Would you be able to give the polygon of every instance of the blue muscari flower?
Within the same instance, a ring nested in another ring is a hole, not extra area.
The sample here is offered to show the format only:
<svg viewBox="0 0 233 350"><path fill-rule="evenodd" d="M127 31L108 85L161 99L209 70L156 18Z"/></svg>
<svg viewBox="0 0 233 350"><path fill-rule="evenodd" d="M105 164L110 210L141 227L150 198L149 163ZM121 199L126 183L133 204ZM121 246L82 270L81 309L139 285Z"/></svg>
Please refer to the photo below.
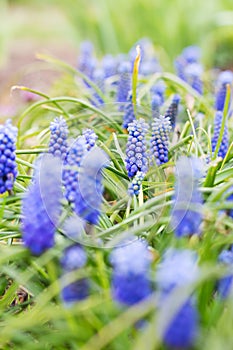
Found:
<svg viewBox="0 0 233 350"><path fill-rule="evenodd" d="M125 102L127 101L127 99L129 92L131 89L131 76L132 68L130 62L126 61L120 63L118 70L119 76L119 78L117 90L117 102L120 103L119 108L120 111L123 111Z"/></svg>
<svg viewBox="0 0 233 350"><path fill-rule="evenodd" d="M145 176L144 172L138 171L132 181L129 185L128 190L129 195L131 196L135 195L139 195L141 185L143 180Z"/></svg>
<svg viewBox="0 0 233 350"><path fill-rule="evenodd" d="M65 188L65 196L66 198L70 203L74 203L77 194L78 186L78 174L81 162L83 158L87 151L87 144L85 136L79 136L73 143L70 147L68 153L67 151L63 173L63 180Z"/></svg>
<svg viewBox="0 0 233 350"><path fill-rule="evenodd" d="M222 84L218 90L216 94L215 105L215 109L218 111L223 111L224 109L225 102L227 89L226 84Z"/></svg>
<svg viewBox="0 0 233 350"><path fill-rule="evenodd" d="M92 224L97 224L99 220L103 191L103 183L102 185L103 177L102 172L103 168L107 165L108 159L107 154L98 147L94 147L86 154L81 163L80 169L78 175L78 186L76 192L74 211L81 217L87 221Z"/></svg>
<svg viewBox="0 0 233 350"><path fill-rule="evenodd" d="M80 51L78 59L78 69L83 73L89 78L91 79L96 65L96 61L93 54L94 50L92 43L88 41L85 41L81 43L80 47ZM90 85L85 82L85 83L88 87Z"/></svg>
<svg viewBox="0 0 233 350"><path fill-rule="evenodd" d="M177 113L178 115L178 108L180 100L180 96L177 94L175 94L170 105L166 111L165 113L165 117L170 119L171 124L173 130L175 128Z"/></svg>
<svg viewBox="0 0 233 350"><path fill-rule="evenodd" d="M176 349L186 349L192 345L195 341L197 337L198 333L198 313L197 309L192 301L193 300L187 300L182 306L176 314L172 321L170 323L164 335L164 341L167 346Z"/></svg>
<svg viewBox="0 0 233 350"><path fill-rule="evenodd" d="M109 55L105 55L102 60L102 65L104 73L105 79L113 76L117 74L117 68L118 64L117 60L114 56L107 54Z"/></svg>
<svg viewBox="0 0 233 350"><path fill-rule="evenodd" d="M151 147L151 151L152 157L154 157L157 164L158 165L164 164L164 163L168 162L168 153L169 135L171 131L171 124L169 118L167 118L161 115L157 118L154 118L153 122L152 123L152 128Z"/></svg>
<svg viewBox="0 0 233 350"><path fill-rule="evenodd" d="M129 177L134 177L138 171L142 171L142 172L146 173L148 168L148 161L147 152L146 141L145 137L148 129L148 126L142 118L139 120L135 120L129 124L128 129L129 134L126 149L126 159L125 161L126 165L126 169Z"/></svg>
<svg viewBox="0 0 233 350"><path fill-rule="evenodd" d="M15 146L17 135L17 128L11 125L11 120L7 120L4 125L0 125L0 194L1 194L7 191L12 191L13 187L17 174L17 167L15 159L16 159L15 150Z"/></svg>
<svg viewBox="0 0 233 350"><path fill-rule="evenodd" d="M128 96L127 101L124 107L124 112L122 128L127 129L129 124L135 120L134 108L132 100L132 92L129 92Z"/></svg>
<svg viewBox="0 0 233 350"><path fill-rule="evenodd" d="M68 274L77 270L85 266L87 259L86 253L83 248L80 244L73 244L64 250L63 255L60 261L62 269L62 275L61 282L62 284L61 297L66 306L72 306L76 302L84 299L88 296L89 292L89 281L85 278L81 278L76 281L69 283L69 278Z"/></svg>
<svg viewBox="0 0 233 350"><path fill-rule="evenodd" d="M228 201L233 201L233 187L232 187L228 190L229 194L226 199ZM229 215L232 219L233 217L233 209L229 209L226 211L227 215Z"/></svg>
<svg viewBox="0 0 233 350"><path fill-rule="evenodd" d="M59 158L54 157L51 155L42 155L36 164L36 168L32 183L29 187L22 202L22 228L24 245L29 248L33 255L41 255L46 250L50 248L54 245L54 237L60 214L62 193L61 188L61 163Z"/></svg>
<svg viewBox="0 0 233 350"><path fill-rule="evenodd" d="M193 76L193 80L191 85L194 90L196 90L201 96L203 93L203 83L200 77L199 76L195 76L194 78Z"/></svg>
<svg viewBox="0 0 233 350"><path fill-rule="evenodd" d="M182 52L182 56L188 64L195 63L199 62L199 61L201 57L201 51L200 47L194 45L190 45L192 46L185 47Z"/></svg>
<svg viewBox="0 0 233 350"><path fill-rule="evenodd" d="M219 136L222 124L223 118L223 114L221 111L217 111L215 116L214 127L214 132L212 140L212 152L214 153L215 151ZM229 140L227 124L225 124L224 131L220 146L218 153L218 156L224 158L227 153L227 152L229 145Z"/></svg>
<svg viewBox="0 0 233 350"><path fill-rule="evenodd" d="M200 193L198 184L199 180L203 175L203 167L202 162L197 158L193 157L189 158L184 156L177 161L176 170L176 181L175 185L174 202L171 214L171 225L175 233L175 236L179 238L181 237L200 233L200 225L202 221L203 214L202 213L202 205L203 201L201 193Z"/></svg>
<svg viewBox="0 0 233 350"><path fill-rule="evenodd" d="M187 82L189 81L188 77L186 73L186 70L190 68L187 67L194 65L192 64L196 64L200 65L199 61L201 56L201 52L199 47L192 45L194 46L189 46L185 48L184 49L181 54L181 55L176 58L175 63L175 67L178 77ZM197 83L197 81L196 81L193 87L194 89Z"/></svg>
<svg viewBox="0 0 233 350"><path fill-rule="evenodd" d="M93 81L99 89L103 92L104 92L105 78L103 69L99 68L94 70L92 79ZM103 104L104 102L101 96L95 91L94 91L93 95L94 99L93 104L98 106Z"/></svg>
<svg viewBox="0 0 233 350"><path fill-rule="evenodd" d="M54 119L54 120L50 125L50 130L51 132L49 146L49 153L50 153L56 157L58 157L63 161L65 159L68 147L67 138L68 132L68 128L65 120L62 117L58 118L58 117Z"/></svg>
<svg viewBox="0 0 233 350"><path fill-rule="evenodd" d="M171 292L175 287L179 287L187 285L193 283L198 276L197 257L196 252L189 250L179 250L174 248L170 248L165 251L162 260L158 266L156 273L156 281L159 289L165 293Z"/></svg>
<svg viewBox="0 0 233 350"><path fill-rule="evenodd" d="M166 251L162 260L157 269L156 280L160 298L159 299L158 332L159 331L164 342L169 348L186 349L193 345L198 334L198 312L196 307L194 298L190 296L187 297L170 318L171 308L176 302L174 298L169 300L172 296L172 292L177 288L184 288L194 282L198 276L197 256L194 252L187 250L178 250L171 248Z"/></svg>
<svg viewBox="0 0 233 350"><path fill-rule="evenodd" d="M67 219L66 219L62 227L62 230L64 234L72 240L78 242L80 242L82 239L83 235L85 235L85 221L74 213Z"/></svg>
<svg viewBox="0 0 233 350"><path fill-rule="evenodd" d="M181 79L185 81L187 81L187 78L184 71L185 71L186 63L183 57L181 56L180 56L176 58L174 62L175 69L177 76Z"/></svg>
<svg viewBox="0 0 233 350"><path fill-rule="evenodd" d="M194 89L200 94L204 93L203 92L203 83L201 78L202 72L203 74L203 69L200 63L192 63L188 65L187 66L185 69L185 74L187 78L187 81L192 87Z"/></svg>
<svg viewBox="0 0 233 350"><path fill-rule="evenodd" d="M154 57L150 57L152 58L147 59L142 62L141 62L139 70L140 74L147 76L161 71L161 68L156 58Z"/></svg>
<svg viewBox="0 0 233 350"><path fill-rule="evenodd" d="M151 91L152 95L155 95L156 94L160 96L161 100L161 106L164 102L164 95L166 88L166 87L163 81L158 81L157 83L152 86Z"/></svg>
<svg viewBox="0 0 233 350"><path fill-rule="evenodd" d="M219 294L222 299L224 299L228 297L232 290L233 284L233 273L222 278L218 281L218 284L217 289ZM231 250L223 250L220 254L218 258L218 261L223 264L229 267L232 267L233 269L233 252L231 247Z"/></svg>
<svg viewBox="0 0 233 350"><path fill-rule="evenodd" d="M92 129L85 129L82 131L82 135L85 137L86 141L86 146L88 151L93 147L95 146L96 142L96 141L98 138L98 137Z"/></svg>
<svg viewBox="0 0 233 350"><path fill-rule="evenodd" d="M149 250L144 242L137 240L120 247L113 250L110 256L110 261L113 266L113 271L111 288L113 299L117 302L124 305L133 305L147 298L151 293L151 287L149 277L149 272L151 257Z"/></svg>
<svg viewBox="0 0 233 350"><path fill-rule="evenodd" d="M160 115L160 107L162 104L161 96L157 93L156 93L152 95L151 103L152 115L153 118L158 118Z"/></svg>
<svg viewBox="0 0 233 350"><path fill-rule="evenodd" d="M119 53L119 55L118 53L116 57L117 63L117 73L119 73L118 70L119 66L123 63L125 62L129 62L129 58L127 54Z"/></svg>
<svg viewBox="0 0 233 350"><path fill-rule="evenodd" d="M85 251L81 245L77 243L72 245L67 248L66 248L60 261L62 269L67 272L70 272L83 267L86 265L87 260L87 256Z"/></svg>
<svg viewBox="0 0 233 350"><path fill-rule="evenodd" d="M219 74L218 78L218 82L221 84L232 84L233 80L233 72L228 70L224 71L223 71Z"/></svg>
<svg viewBox="0 0 233 350"><path fill-rule="evenodd" d="M67 284L68 282L68 278L67 276L67 280L64 275L62 280L64 285L61 292L61 297L67 307L71 306L78 301L82 300L87 298L89 293L89 282L86 278L80 279L76 281L69 284Z"/></svg>
<svg viewBox="0 0 233 350"><path fill-rule="evenodd" d="M230 71L225 71L221 73L220 74L218 78L218 88L215 99L215 109L218 111L223 111L226 97L227 87L228 84L231 85L233 81L233 73Z"/></svg>

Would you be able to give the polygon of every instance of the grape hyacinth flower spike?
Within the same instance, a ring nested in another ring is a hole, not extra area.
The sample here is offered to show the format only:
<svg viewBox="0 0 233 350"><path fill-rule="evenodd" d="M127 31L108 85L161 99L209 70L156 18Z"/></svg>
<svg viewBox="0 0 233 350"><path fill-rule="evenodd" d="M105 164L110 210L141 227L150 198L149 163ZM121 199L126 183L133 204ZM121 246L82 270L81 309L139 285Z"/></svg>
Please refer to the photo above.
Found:
<svg viewBox="0 0 233 350"><path fill-rule="evenodd" d="M175 61L175 66L176 72L179 78L187 82L189 82L188 76L186 70L190 68L187 67L194 65L194 64L198 64L200 65L201 52L200 47L192 45L194 46L189 46L184 48L180 56L177 57Z"/></svg>
<svg viewBox="0 0 233 350"><path fill-rule="evenodd" d="M161 67L158 61L155 57L151 57L141 62L139 69L139 73L142 75L147 76L154 74L157 72L161 72Z"/></svg>
<svg viewBox="0 0 233 350"><path fill-rule="evenodd" d="M98 147L94 147L86 154L81 163L80 168L78 175L78 185L76 193L74 210L78 215L91 224L97 224L99 220L100 213L102 200L103 190L103 186L102 182L103 180L102 169L106 166L108 162L108 158L105 152Z"/></svg>
<svg viewBox="0 0 233 350"><path fill-rule="evenodd" d="M62 269L62 275L61 282L62 286L61 293L61 297L63 301L66 306L71 307L74 303L84 299L88 297L89 291L89 282L87 278L82 278L75 281L69 283L69 279L70 279L68 274L75 271L80 269L85 266L87 261L87 257L85 252L83 248L80 244L73 244L64 250L62 257L60 261Z"/></svg>
<svg viewBox="0 0 233 350"><path fill-rule="evenodd" d="M182 56L178 56L175 60L174 62L175 72L176 70L176 75L181 79L186 82L187 80L187 78L185 74L185 70L186 64L185 60Z"/></svg>
<svg viewBox="0 0 233 350"><path fill-rule="evenodd" d="M81 242L83 237L84 234L85 236L85 221L74 213L72 213L72 214L69 218L65 220L64 224L62 226L62 230L65 236L66 236L72 240L73 241L77 242Z"/></svg>
<svg viewBox="0 0 233 350"><path fill-rule="evenodd" d="M226 199L228 201L233 201L233 185L228 191L229 194L228 195ZM226 210L227 215L231 217L232 219L233 217L233 208L231 209Z"/></svg>
<svg viewBox="0 0 233 350"><path fill-rule="evenodd" d="M142 182L145 176L145 173L138 171L132 181L129 185L128 190L129 195L131 196L135 195L139 195Z"/></svg>
<svg viewBox="0 0 233 350"><path fill-rule="evenodd" d="M0 194L1 194L7 191L11 193L13 189L14 182L16 178L17 174L17 170L15 150L16 146L15 146L17 135L17 128L11 125L11 120L7 120L4 125L0 125Z"/></svg>
<svg viewBox="0 0 233 350"><path fill-rule="evenodd" d="M70 147L66 157L65 162L63 173L63 180L65 188L65 196L69 203L73 204L77 195L78 187L78 174L80 167L81 162L83 158L87 151L87 149L90 145L87 146L87 142L86 139L87 135L83 135L85 136L79 136L73 143Z"/></svg>
<svg viewBox="0 0 233 350"><path fill-rule="evenodd" d="M68 147L67 139L68 133L68 128L66 122L63 117L58 118L58 117L54 119L54 120L50 125L50 130L51 132L49 146L49 153L50 153L56 157L58 157L63 161L64 161L67 153Z"/></svg>
<svg viewBox="0 0 233 350"><path fill-rule="evenodd" d="M163 81L158 81L157 83L152 86L151 91L152 96L155 95L159 95L159 96L161 100L161 106L164 102L164 96L166 88L166 87Z"/></svg>
<svg viewBox="0 0 233 350"><path fill-rule="evenodd" d="M148 130L148 126L142 118L138 120L135 120L129 124L128 129L129 134L126 149L126 161L125 159L127 173L130 178L135 176L138 171L143 171L141 172L146 173L148 168L148 159L146 151L147 151L146 145L146 141L145 137Z"/></svg>
<svg viewBox="0 0 233 350"><path fill-rule="evenodd" d="M167 162L168 162L168 153L169 135L171 131L171 126L170 119L161 115L157 118L154 118L152 125L151 149L151 154L154 158L158 166Z"/></svg>
<svg viewBox="0 0 233 350"><path fill-rule="evenodd" d="M106 79L113 76L117 74L117 59L111 55L108 54L103 57L102 64L105 79Z"/></svg>
<svg viewBox="0 0 233 350"><path fill-rule="evenodd" d="M59 218L61 207L62 192L61 187L61 160L51 155L42 155L36 164L35 173L33 177L33 180L22 202L22 228L24 245L35 255L40 255L45 251L53 246L55 233Z"/></svg>
<svg viewBox="0 0 233 350"><path fill-rule="evenodd" d="M151 287L149 277L149 272L151 257L149 250L144 242L137 240L120 247L115 248L110 255L110 261L113 266L112 284L111 287L113 299L120 304L131 306L147 298L151 293Z"/></svg>
<svg viewBox="0 0 233 350"><path fill-rule="evenodd" d="M212 150L213 154L215 152L219 137L222 124L223 120L223 114L221 111L217 111L215 116L214 125L214 132L212 140ZM228 134L227 119L224 128L224 130L222 138L218 152L218 156L224 158L226 155L228 150L229 144L229 138Z"/></svg>
<svg viewBox="0 0 233 350"><path fill-rule="evenodd" d="M171 226L174 231L176 237L179 238L185 236L189 236L195 234L200 234L200 225L202 221L202 207L203 201L201 193L199 189L199 181L203 174L203 165L200 159L193 157L190 158L183 156L177 161L176 168L176 175L175 192L173 198L174 202L171 214Z"/></svg>
<svg viewBox="0 0 233 350"><path fill-rule="evenodd" d="M176 120L178 112L178 108L180 100L180 96L178 94L174 95L174 96L170 105L165 113L165 117L170 119L171 125L173 130L174 130L176 122Z"/></svg>
<svg viewBox="0 0 233 350"><path fill-rule="evenodd" d="M122 127L125 129L127 129L129 124L135 120L134 108L132 100L132 92L129 92L126 104L125 105L124 110L123 123Z"/></svg>
<svg viewBox="0 0 233 350"><path fill-rule="evenodd" d="M187 78L188 83L192 86L192 88L196 90L199 94L202 94L203 92L203 84L201 76L202 76L203 70L202 65L198 63L191 63L193 64L189 64L185 69L185 74Z"/></svg>
<svg viewBox="0 0 233 350"><path fill-rule="evenodd" d="M82 132L82 134L85 138L86 142L86 146L88 151L94 147L96 143L96 141L98 138L98 137L92 129L84 129Z"/></svg>
<svg viewBox="0 0 233 350"><path fill-rule="evenodd" d="M94 49L93 44L89 41L85 41L81 43L80 48L80 53L78 59L78 69L83 73L89 78L92 79L93 73L94 70L96 65L96 61L94 57ZM87 87L91 87L90 86L84 79L84 83L85 83Z"/></svg>
<svg viewBox="0 0 233 350"><path fill-rule="evenodd" d="M161 98L159 94L156 93L152 95L151 103L152 117L155 118L159 118L160 114L160 108L162 104L162 102Z"/></svg>
<svg viewBox="0 0 233 350"><path fill-rule="evenodd" d="M174 291L178 288L185 288L194 282L198 276L197 257L194 252L187 250L177 250L170 247L165 253L162 260L157 269L156 278L157 286L159 294L158 307L158 317L157 324L158 332L166 346L172 349L186 349L193 346L198 335L199 321L198 313L194 297L189 295L184 295L183 298L176 300Z"/></svg>
<svg viewBox="0 0 233 350"><path fill-rule="evenodd" d="M93 81L100 90L102 92L104 92L105 88L105 78L103 69L99 68L98 68L94 70L93 75ZM104 104L104 102L101 96L95 91L93 92L93 96L94 100L92 102L94 106L99 106L103 104Z"/></svg>
<svg viewBox="0 0 233 350"><path fill-rule="evenodd" d="M227 85L231 85L233 81L233 73L230 71L225 71L221 73L220 74L218 78L218 88L215 99L215 109L218 111L223 111L224 109L225 102L227 91ZM227 107L230 108L230 106Z"/></svg>
<svg viewBox="0 0 233 350"><path fill-rule="evenodd" d="M119 110L122 111L124 110L124 106L127 100L128 95L130 90L131 90L131 76L132 68L130 62L126 61L125 61L121 63L118 69L119 77L118 86L117 97L117 101L119 104Z"/></svg>
<svg viewBox="0 0 233 350"><path fill-rule="evenodd" d="M219 296L223 299L227 298L232 291L233 285L233 273L222 278L218 281L217 290L219 294ZM223 264L229 267L233 267L233 249L231 246L231 250L223 250L220 254L218 258L219 263Z"/></svg>
<svg viewBox="0 0 233 350"><path fill-rule="evenodd" d="M184 48L182 52L182 56L185 60L187 64L198 63L200 61L201 55L201 51L200 47L199 47L195 45L191 45Z"/></svg>

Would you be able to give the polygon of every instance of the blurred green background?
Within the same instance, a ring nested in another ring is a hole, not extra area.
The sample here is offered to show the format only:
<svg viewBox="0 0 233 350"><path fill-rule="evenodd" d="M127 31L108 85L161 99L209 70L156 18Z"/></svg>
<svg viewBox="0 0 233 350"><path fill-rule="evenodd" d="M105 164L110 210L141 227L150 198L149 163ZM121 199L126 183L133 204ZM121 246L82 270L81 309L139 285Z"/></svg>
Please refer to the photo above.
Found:
<svg viewBox="0 0 233 350"><path fill-rule="evenodd" d="M198 44L204 49L204 61L207 66L216 65L223 69L233 67L233 0L116 0L0 0L1 7L0 16L0 78L3 82L10 74L32 61L36 52L46 51L73 64L76 63L79 45L82 40L89 39L93 41L96 47L97 54L127 52L138 39L146 36L151 38L157 50L169 69L172 69L172 62L185 45Z"/></svg>

